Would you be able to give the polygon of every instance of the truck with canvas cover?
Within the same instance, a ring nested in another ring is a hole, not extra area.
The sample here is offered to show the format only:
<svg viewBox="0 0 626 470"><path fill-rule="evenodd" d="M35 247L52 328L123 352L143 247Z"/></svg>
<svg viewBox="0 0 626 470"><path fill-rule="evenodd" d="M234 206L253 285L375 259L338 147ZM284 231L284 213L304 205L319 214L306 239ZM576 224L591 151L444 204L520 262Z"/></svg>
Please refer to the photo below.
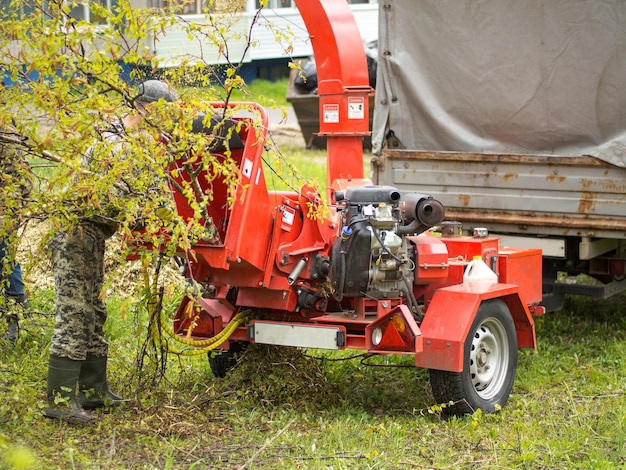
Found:
<svg viewBox="0 0 626 470"><path fill-rule="evenodd" d="M490 229L504 244L543 249L544 304L549 311L561 308L564 294L580 294L606 298L626 289L626 3L619 0L593 1L488 0L484 1L380 0L379 7L378 71L372 142L374 183L394 186L404 193L418 189L442 202L446 209L446 219L461 222L465 234L477 227Z"/></svg>

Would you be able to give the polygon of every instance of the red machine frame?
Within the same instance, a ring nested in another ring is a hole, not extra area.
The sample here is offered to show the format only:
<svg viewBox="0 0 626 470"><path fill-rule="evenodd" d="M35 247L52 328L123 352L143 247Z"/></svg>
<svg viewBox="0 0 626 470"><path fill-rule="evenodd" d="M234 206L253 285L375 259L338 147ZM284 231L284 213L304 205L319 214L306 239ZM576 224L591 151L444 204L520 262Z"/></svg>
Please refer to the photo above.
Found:
<svg viewBox="0 0 626 470"><path fill-rule="evenodd" d="M328 214L322 217L323 199L313 187L304 186L299 193L267 190L262 162L268 120L264 109L250 102L245 107L256 115L257 125L251 117L233 117L243 148L233 149L230 156L238 168L239 182L234 190L216 176L205 178L202 190L213 195L208 214L216 223L218 239L196 243L192 254L180 253L186 260L186 277L203 287L203 296L184 298L175 315L174 323L176 334L201 339L210 338L221 332L241 310L251 310L255 317L239 328L219 347L227 352L233 341L335 349L361 349L380 354L413 354L417 366L449 372L463 372L466 360L465 349L470 331L481 305L496 298L504 302L514 322L517 347L536 348L536 340L532 313L542 313L536 305L541 299L541 251L501 248L496 238L462 236L440 237L428 232L405 237L415 258L411 293L422 307L420 314L408 306L406 295L376 298L366 295L350 296L333 300L326 277L333 244L348 232L342 232L341 195L352 188L368 188L374 185L363 177L362 137L368 134L368 96L370 92L365 55L359 33L348 5L344 0L300 0L296 2L310 34L317 65L320 102L320 134L328 137ZM477 256L500 275L497 282L463 283L464 268ZM173 190L178 212L184 217L191 217L193 211L183 195ZM186 176L180 162L174 162L179 181L184 184ZM223 158L217 151L213 158Z"/></svg>

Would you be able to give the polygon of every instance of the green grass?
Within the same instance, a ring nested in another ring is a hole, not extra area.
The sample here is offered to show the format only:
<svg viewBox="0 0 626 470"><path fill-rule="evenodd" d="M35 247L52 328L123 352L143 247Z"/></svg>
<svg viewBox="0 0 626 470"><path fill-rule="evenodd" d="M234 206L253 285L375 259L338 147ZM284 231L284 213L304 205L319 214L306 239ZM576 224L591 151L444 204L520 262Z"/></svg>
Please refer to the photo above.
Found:
<svg viewBox="0 0 626 470"><path fill-rule="evenodd" d="M273 82L262 79L256 79L247 86L247 91L254 100L272 102L279 106L287 106L286 94L288 82L287 77ZM241 92L237 91L233 97L236 100L240 100L246 97Z"/></svg>
<svg viewBox="0 0 626 470"><path fill-rule="evenodd" d="M270 81L262 79L257 79L246 85L244 90L240 89L233 89L230 101L237 101L256 102L268 108L272 108L284 106L288 106L286 95L288 81L287 77L276 81ZM202 96L202 89L198 88L190 88L185 91L190 96ZM216 90L220 96L222 96L221 90Z"/></svg>
<svg viewBox="0 0 626 470"><path fill-rule="evenodd" d="M275 190L291 190L298 191L305 180L312 182L323 192L326 187L326 150L307 150L302 148L292 147L285 148L279 148L279 153L273 153L265 152L264 159L265 175L268 187Z"/></svg>
<svg viewBox="0 0 626 470"><path fill-rule="evenodd" d="M287 77L276 81L270 81L262 79L257 79L245 85L244 89L234 88L231 97L231 101L242 101L257 102L265 106L273 105L280 106L286 106L288 103L286 99L286 94L288 82ZM184 97L206 98L209 94L213 98L225 96L224 89L218 86L210 89L196 86L188 86L182 85L178 87L179 94Z"/></svg>
<svg viewBox="0 0 626 470"><path fill-rule="evenodd" d="M370 359L368 366L359 359L336 361L355 352L328 353L259 347L249 350L239 367L226 379L213 378L204 355L190 358L170 357L165 378L157 387L149 386L149 368L138 374L135 370L136 354L145 332L143 317L128 311L122 319L123 299L109 298L110 318L107 327L111 342L111 387L134 400L127 408L96 413L100 422L87 430L46 420L40 415L44 402L47 349L53 323L52 317L38 315L23 322L25 330L16 346L0 344L0 463L0 468L312 468L316 469L389 468L586 468L613 469L626 467L626 386L626 297L607 302L570 298L565 309L537 320L539 351L521 353L515 387L507 405L499 414L443 419L429 391L427 371L411 367L411 357L386 357ZM54 305L51 291L36 291L33 296L35 311L50 311ZM14 458L34 461L31 467L10 466Z"/></svg>

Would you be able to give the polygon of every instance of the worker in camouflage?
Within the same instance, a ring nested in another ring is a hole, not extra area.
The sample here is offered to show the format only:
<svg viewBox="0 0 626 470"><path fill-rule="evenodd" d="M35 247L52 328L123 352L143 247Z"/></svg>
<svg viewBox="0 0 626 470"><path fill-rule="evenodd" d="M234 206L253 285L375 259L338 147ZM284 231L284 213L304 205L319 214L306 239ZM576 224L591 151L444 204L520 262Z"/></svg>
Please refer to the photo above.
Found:
<svg viewBox="0 0 626 470"><path fill-rule="evenodd" d="M73 423L94 423L94 417L86 411L109 405L119 405L126 401L109 390L107 380L108 344L104 335L104 325L107 318L107 309L101 298L104 276L105 241L117 231L116 219L104 211L81 218L78 226L70 230L57 232L50 245L56 295L56 320L50 348L47 394L49 406L43 411L46 417ZM119 158L124 158L124 144L128 130L136 126L141 119L141 114L126 115L102 134L102 138ZM140 85L136 104L139 111L160 99L171 102L176 100L176 93L165 83L158 80L148 80ZM99 144L95 142L83 162L88 170L97 172L97 162L93 157Z"/></svg>

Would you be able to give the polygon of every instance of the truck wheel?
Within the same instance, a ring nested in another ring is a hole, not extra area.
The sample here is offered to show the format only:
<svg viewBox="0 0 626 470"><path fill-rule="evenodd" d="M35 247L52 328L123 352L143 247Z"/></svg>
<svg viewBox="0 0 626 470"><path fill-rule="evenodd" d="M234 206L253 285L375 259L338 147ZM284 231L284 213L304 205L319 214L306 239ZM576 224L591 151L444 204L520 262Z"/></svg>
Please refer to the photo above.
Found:
<svg viewBox="0 0 626 470"><path fill-rule="evenodd" d="M222 378L237 365L238 358L245 350L248 344L247 343L232 341L230 344L230 349L226 351L212 351L208 353L208 360L210 368L215 377Z"/></svg>
<svg viewBox="0 0 626 470"><path fill-rule="evenodd" d="M457 415L470 414L480 408L484 412L493 412L505 404L512 389L516 371L518 356L516 330L513 320L505 303L500 300L492 300L481 303L464 345L464 368L462 372L453 372L437 370L430 370L430 380L433 394L438 403L455 403L442 409L445 413Z"/></svg>

